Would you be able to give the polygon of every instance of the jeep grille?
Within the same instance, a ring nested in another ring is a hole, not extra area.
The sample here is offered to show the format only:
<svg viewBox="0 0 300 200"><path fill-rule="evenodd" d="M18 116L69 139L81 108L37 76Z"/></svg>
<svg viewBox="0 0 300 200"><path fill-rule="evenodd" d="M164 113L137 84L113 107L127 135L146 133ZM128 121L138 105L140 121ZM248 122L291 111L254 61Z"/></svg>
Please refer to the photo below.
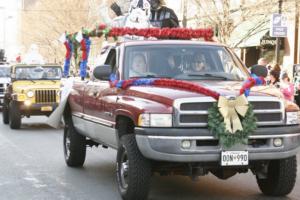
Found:
<svg viewBox="0 0 300 200"><path fill-rule="evenodd" d="M174 125L177 127L206 127L208 118L208 109L212 106L214 102L216 102L213 98L209 97L199 97L195 98L188 98L178 99L174 101ZM257 125L260 126L276 125L280 125L284 124L284 107L283 102L278 99L274 97L251 96L247 98L251 103L253 107L255 115L257 119Z"/></svg>
<svg viewBox="0 0 300 200"><path fill-rule="evenodd" d="M36 90L35 93L36 103L55 103L56 101L56 90Z"/></svg>

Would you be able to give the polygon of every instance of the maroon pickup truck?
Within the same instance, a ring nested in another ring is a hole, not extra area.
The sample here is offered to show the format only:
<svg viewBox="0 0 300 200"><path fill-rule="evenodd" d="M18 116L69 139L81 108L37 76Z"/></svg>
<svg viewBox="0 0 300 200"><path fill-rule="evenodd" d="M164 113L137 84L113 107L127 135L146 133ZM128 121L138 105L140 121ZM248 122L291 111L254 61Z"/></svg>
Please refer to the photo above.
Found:
<svg viewBox="0 0 300 200"><path fill-rule="evenodd" d="M238 173L245 173L251 170L256 177L259 187L264 194L274 196L281 196L289 194L295 185L297 165L296 157L300 144L300 131L298 119L298 106L291 102L286 102L281 98L269 94L269 89L252 90L248 99L253 107L257 128L249 137L247 143L237 145L225 150L218 140L208 128L208 110L216 100L211 97L193 91L186 88L152 85L145 80L159 79L172 80L198 84L215 91L226 97L237 96L243 83L250 75L245 67L232 51L225 46L208 42L169 40L167 41L130 41L117 44L110 47L104 65L94 68L94 80L86 81L75 81L66 106L64 112L65 127L64 132L64 144L65 160L68 166L77 167L82 166L85 160L87 146L97 146L110 147L117 150L117 168L116 173L120 194L124 200L147 199L152 174L168 175L177 174L189 176L193 178L205 175L210 172L219 178L226 179ZM135 85L122 90L122 80L143 79L144 84ZM117 84L112 86L112 77L116 79Z"/></svg>

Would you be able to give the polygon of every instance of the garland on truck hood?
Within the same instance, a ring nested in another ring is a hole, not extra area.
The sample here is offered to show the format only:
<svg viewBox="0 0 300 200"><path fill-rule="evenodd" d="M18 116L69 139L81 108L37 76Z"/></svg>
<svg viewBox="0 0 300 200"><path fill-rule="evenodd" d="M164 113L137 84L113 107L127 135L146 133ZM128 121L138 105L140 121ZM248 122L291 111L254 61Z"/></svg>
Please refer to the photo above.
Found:
<svg viewBox="0 0 300 200"><path fill-rule="evenodd" d="M255 131L256 127L256 118L253 111L252 105L248 101L246 97L248 96L252 87L259 85L264 85L265 81L263 77L249 77L243 84L238 97L227 98L214 91L211 90L198 84L192 83L185 81L170 79L140 79L118 80L115 75L111 75L110 80L111 87L115 87L123 89L127 89L131 86L150 86L173 87L209 96L217 100L212 107L208 109L208 128L214 135L218 139L220 144L225 148L229 148L237 144L247 144L249 135Z"/></svg>

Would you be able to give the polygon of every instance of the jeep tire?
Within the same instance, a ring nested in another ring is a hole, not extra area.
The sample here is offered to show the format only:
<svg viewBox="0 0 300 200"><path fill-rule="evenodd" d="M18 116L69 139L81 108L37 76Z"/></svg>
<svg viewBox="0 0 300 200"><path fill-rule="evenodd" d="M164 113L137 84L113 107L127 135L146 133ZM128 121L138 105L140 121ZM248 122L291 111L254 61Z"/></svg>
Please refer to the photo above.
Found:
<svg viewBox="0 0 300 200"><path fill-rule="evenodd" d="M15 101L11 101L9 104L9 124L11 129L20 129L21 125L21 114L20 112L18 103Z"/></svg>
<svg viewBox="0 0 300 200"><path fill-rule="evenodd" d="M4 98L4 103L2 108L3 122L5 124L9 124L9 106L5 99Z"/></svg>
<svg viewBox="0 0 300 200"><path fill-rule="evenodd" d="M278 160L271 160L268 167L267 176L265 179L261 179L256 176L258 185L260 189L265 195L276 196L282 196L286 195L290 193L294 187L296 179L297 169L297 163L296 156L294 156L289 158Z"/></svg>
<svg viewBox="0 0 300 200"><path fill-rule="evenodd" d="M64 132L63 144L64 148L64 155L66 164L71 167L79 167L83 166L85 160L86 154L86 138L78 133L77 132L74 127L71 117L69 117L66 121Z"/></svg>
<svg viewBox="0 0 300 200"><path fill-rule="evenodd" d="M121 195L124 200L142 200L147 199L148 194L150 186L151 176L151 166L150 161L145 158L140 152L138 148L136 142L135 137L132 133L131 135L125 135L121 137L119 146L117 154L117 178L118 188Z"/></svg>

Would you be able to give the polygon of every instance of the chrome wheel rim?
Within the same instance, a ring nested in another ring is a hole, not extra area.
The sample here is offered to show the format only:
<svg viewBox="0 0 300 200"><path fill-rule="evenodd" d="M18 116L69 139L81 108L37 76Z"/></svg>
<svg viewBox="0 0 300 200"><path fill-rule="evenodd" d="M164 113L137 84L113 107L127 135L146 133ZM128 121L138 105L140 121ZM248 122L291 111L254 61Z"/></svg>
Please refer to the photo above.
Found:
<svg viewBox="0 0 300 200"><path fill-rule="evenodd" d="M65 148L66 158L68 159L70 155L70 150L71 142L69 134L69 130L67 130L66 133L65 144Z"/></svg>
<svg viewBox="0 0 300 200"><path fill-rule="evenodd" d="M122 153L121 160L119 167L119 171L121 183L121 187L124 189L127 189L128 188L128 184L129 162L126 149L124 147L124 152Z"/></svg>

